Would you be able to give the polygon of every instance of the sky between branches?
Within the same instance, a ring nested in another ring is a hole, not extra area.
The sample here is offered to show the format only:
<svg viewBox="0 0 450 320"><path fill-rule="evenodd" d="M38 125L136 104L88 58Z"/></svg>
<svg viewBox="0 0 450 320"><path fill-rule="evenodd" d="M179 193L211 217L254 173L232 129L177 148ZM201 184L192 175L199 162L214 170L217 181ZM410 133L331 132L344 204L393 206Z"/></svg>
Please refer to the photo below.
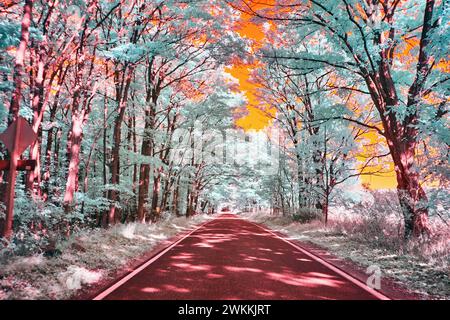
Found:
<svg viewBox="0 0 450 320"><path fill-rule="evenodd" d="M275 111L264 105L258 98L257 94L258 84L251 80L251 73L258 68L259 61L255 61L251 63L246 63L242 61L236 61L225 70L239 81L239 90L243 93L247 100L246 111L238 116L235 121L236 125L246 130L262 130L271 125L272 120L270 115L275 115ZM264 43L271 40L266 34L266 30L276 28L273 22L255 22L251 15L242 12L239 19L235 24L235 29L241 37L251 40L252 44L252 50L256 51L262 47ZM390 174L376 175L361 175L361 183L369 184L371 188L379 189L388 188L395 188L397 184L392 164L389 164L392 170ZM263 9L273 4L274 0L266 0L266 5L262 4L254 5L255 10ZM379 142L380 137L374 133L368 133L366 137L373 143ZM364 157L360 159L364 162Z"/></svg>

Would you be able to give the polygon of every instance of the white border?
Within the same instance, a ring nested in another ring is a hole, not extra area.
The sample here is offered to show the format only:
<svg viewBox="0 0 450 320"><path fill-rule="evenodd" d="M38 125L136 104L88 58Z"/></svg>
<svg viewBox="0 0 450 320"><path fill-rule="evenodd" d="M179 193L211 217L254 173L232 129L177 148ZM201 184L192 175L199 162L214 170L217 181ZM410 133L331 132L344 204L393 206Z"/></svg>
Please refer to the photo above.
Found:
<svg viewBox="0 0 450 320"><path fill-rule="evenodd" d="M359 287L381 300L391 300L391 299L379 292L369 287L361 281L355 278L321 258L313 254L288 240L280 236L274 232L258 224L252 222L246 219L241 218L236 215L236 217L256 226L260 228L279 239L283 241L330 269ZM202 224L188 233L140 266L124 277L113 285L94 297L93 300L101 300L103 299L125 283L150 265L174 247L193 233L205 226L207 224L219 218L217 217Z"/></svg>
<svg viewBox="0 0 450 320"><path fill-rule="evenodd" d="M199 226L191 231L181 238L167 247L159 253L151 258L146 262L121 279L113 285L93 298L92 300L101 300L103 299L125 283L139 273L158 259L166 253L175 246L195 232L207 224L217 219L218 218L214 218L214 219L207 221L203 223Z"/></svg>
<svg viewBox="0 0 450 320"><path fill-rule="evenodd" d="M364 283L358 279L346 273L340 269L329 263L323 259L306 250L286 239L280 236L274 232L258 224L252 222L246 219L243 219L250 223L262 229L285 242L308 256L313 259L327 267L341 276L363 289L377 298L381 300L391 300L390 298L379 292L371 288Z"/></svg>

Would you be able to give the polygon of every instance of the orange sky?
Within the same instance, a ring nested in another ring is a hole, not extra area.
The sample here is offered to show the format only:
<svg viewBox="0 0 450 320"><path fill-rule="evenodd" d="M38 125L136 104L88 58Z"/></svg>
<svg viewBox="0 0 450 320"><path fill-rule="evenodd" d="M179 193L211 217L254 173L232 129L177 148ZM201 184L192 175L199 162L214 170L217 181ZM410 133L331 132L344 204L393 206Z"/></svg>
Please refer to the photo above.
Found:
<svg viewBox="0 0 450 320"><path fill-rule="evenodd" d="M247 130L252 129L259 130L265 128L270 123L271 119L260 108L260 103L256 95L256 91L257 85L249 80L251 73L257 66L258 62L248 64L240 62L236 62L230 67L226 69L232 76L239 80L239 88L244 94L247 99L248 103L246 107L248 114L236 120L236 125ZM265 36L262 25L259 25L250 21L250 15L242 14L239 22L235 27L240 36L254 41L252 49L257 50L265 40Z"/></svg>
<svg viewBox="0 0 450 320"><path fill-rule="evenodd" d="M239 81L239 89L244 94L247 99L247 114L239 118L235 121L236 125L247 130L253 129L260 130L270 125L271 119L261 108L264 108L258 99L256 94L257 84L251 81L250 78L252 71L258 67L258 62L247 64L240 62L236 62L225 70ZM267 41L262 24L257 24L251 20L250 16L242 13L240 20L235 27L240 36L254 41L253 44L253 50L257 50L261 45ZM361 181L368 184L372 188L378 189L381 188L396 188L395 172L379 176L369 175L361 176ZM373 134L367 137L372 142L376 142L379 137Z"/></svg>

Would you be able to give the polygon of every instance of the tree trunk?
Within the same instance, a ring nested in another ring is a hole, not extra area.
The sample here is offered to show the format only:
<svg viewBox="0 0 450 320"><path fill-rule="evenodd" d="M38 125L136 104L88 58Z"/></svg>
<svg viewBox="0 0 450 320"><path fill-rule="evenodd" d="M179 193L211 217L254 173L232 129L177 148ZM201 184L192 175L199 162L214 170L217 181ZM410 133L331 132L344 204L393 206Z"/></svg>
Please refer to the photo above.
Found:
<svg viewBox="0 0 450 320"><path fill-rule="evenodd" d="M174 189L173 200L172 198L173 204L173 209L176 216L178 217L180 216L179 201L179 197L180 179L181 175L179 172L177 179L176 185Z"/></svg>
<svg viewBox="0 0 450 320"><path fill-rule="evenodd" d="M159 168L157 173L155 175L154 179L152 196L151 211L151 218L153 222L157 221L159 218L161 213L161 209L158 204L159 195L160 191L160 186L161 174L162 168Z"/></svg>
<svg viewBox="0 0 450 320"><path fill-rule="evenodd" d="M324 202L321 209L322 209L323 217L325 225L327 225L328 221L329 202L330 194L330 188L327 186L325 190L325 197Z"/></svg>
<svg viewBox="0 0 450 320"><path fill-rule="evenodd" d="M78 190L78 180L79 172L80 156L82 136L82 128L84 120L84 112L80 112L75 109L72 112L72 125L70 133L69 163L68 173L64 198L64 207L66 212L70 211L73 200L74 192Z"/></svg>
<svg viewBox="0 0 450 320"><path fill-rule="evenodd" d="M196 194L193 201L194 201L193 206L193 211L195 215L198 211L199 198L199 194L197 191Z"/></svg>
<svg viewBox="0 0 450 320"><path fill-rule="evenodd" d="M70 212L73 201L74 192L78 190L80 157L82 144L83 126L86 121L90 111L90 104L93 96L94 96L97 86L91 83L92 89L92 93L90 98L87 90L86 89L87 85L84 85L83 74L85 64L84 58L81 58L77 66L74 84L75 84L75 89L73 94L72 113L72 124L70 132L70 143L68 143L68 152L69 166L65 193L63 202L65 211ZM92 74L94 63L93 57L91 63L86 75L88 80ZM81 105L80 104L81 95L83 92L83 97ZM80 51L82 46L80 45Z"/></svg>
<svg viewBox="0 0 450 320"><path fill-rule="evenodd" d="M163 188L161 200L160 205L161 210L167 210L167 203L170 192L170 188L172 187L171 178L172 180L170 169L169 172L164 182L164 186Z"/></svg>
<svg viewBox="0 0 450 320"><path fill-rule="evenodd" d="M34 83L34 87L32 97L33 121L33 128L38 134L36 141L32 143L30 150L30 159L36 161L36 165L34 169L28 173L27 188L34 195L40 195L41 193L40 185L41 179L40 171L41 166L40 155L41 151L42 131L41 124L42 120L41 115L43 106L44 84L44 78L45 76L42 53L40 51L37 63L38 63L38 73Z"/></svg>
<svg viewBox="0 0 450 320"><path fill-rule="evenodd" d="M29 172L27 182L27 188L33 195L40 196L41 194L41 187L40 189L41 181L41 159L40 155L41 153L42 131L41 126L38 129L38 135L36 141L31 145L30 156L30 160L36 161L35 168Z"/></svg>
<svg viewBox="0 0 450 320"><path fill-rule="evenodd" d="M60 162L60 151L62 135L62 128L58 128L57 132L56 133L56 138L54 141L55 146L54 147L53 170L51 174L51 176L56 176L59 170ZM57 193L60 194L60 192Z"/></svg>
<svg viewBox="0 0 450 320"><path fill-rule="evenodd" d="M384 133L395 167L398 196L404 219L404 235L407 240L413 235L429 234L427 200L426 194L419 182L418 170L415 155L415 149L419 139L417 125L419 120L418 105L423 94L425 83L431 67L431 59L427 53L430 33L433 27L433 20L434 0L426 0L417 66L415 78L408 91L407 115L400 121L392 110L399 103L394 82L391 76L389 61L386 49L381 52L382 58L380 62L378 74L369 74L364 78L374 103L379 113L384 129Z"/></svg>
<svg viewBox="0 0 450 320"><path fill-rule="evenodd" d="M192 215L193 207L192 209L193 197L192 192L191 192L188 187L186 201L186 217L190 217Z"/></svg>
<svg viewBox="0 0 450 320"><path fill-rule="evenodd" d="M429 233L428 220L428 210L426 206L427 199L424 189L420 186L415 151L418 141L418 133L415 126L418 120L417 112L407 116L403 121L399 121L394 113L390 110L395 107L398 102L392 89L394 85L389 73L385 73L383 77L387 78L382 81L382 84L375 84L371 79L365 79L380 116L384 131L384 136L388 145L395 169L397 184L397 191L400 204L404 218L404 235L405 239L409 239L412 235L417 236L421 234ZM389 86L382 90L390 93L381 95L379 89L381 85ZM391 98L386 98L389 94ZM407 106L410 108L414 106Z"/></svg>
<svg viewBox="0 0 450 320"><path fill-rule="evenodd" d="M44 100L47 100L48 94L55 76L59 73L61 69L58 69L52 72L46 88L44 89L44 83L46 78L47 72L45 65L47 38L47 32L50 21L50 18L53 12L54 4L52 3L44 18L42 34L42 41L38 40L32 55L36 57L37 73L32 85L32 97L33 121L33 130L38 133L38 138L31 146L30 159L36 161L36 165L34 169L28 173L27 188L32 194L41 196L41 161L40 157L41 153L42 131L41 124L44 114L45 105L44 104ZM44 99L44 91L47 91L47 97Z"/></svg>
<svg viewBox="0 0 450 320"><path fill-rule="evenodd" d="M136 164L131 162L134 160L129 156L136 152L136 145L133 137L135 132L134 123L134 114L130 109L128 113L127 136L127 141L132 142L128 146L128 150L129 152L127 162L128 162L128 166L132 168L131 179L132 177L132 193L131 200L128 206L126 215L122 216L122 222L128 221L136 219L137 208L136 203L137 205L136 186L137 186L136 182L136 178L137 174L135 170L136 170Z"/></svg>
<svg viewBox="0 0 450 320"><path fill-rule="evenodd" d="M427 76L431 67L431 59L427 53L427 48L430 41L429 36L432 29L433 20L434 0L427 0L425 8L416 75L413 83L409 89L408 94L407 108L410 112L405 119L404 132L403 139L398 142L398 155L394 158L395 169L397 177L398 185L397 189L400 203L404 217L405 238L407 239L413 235L416 237L422 234L430 234L431 231L428 225L428 211L427 204L428 200L426 194L419 181L419 176L415 161L415 155L418 136L418 132L417 125L419 120L418 111L418 105L422 96Z"/></svg>
<svg viewBox="0 0 450 320"><path fill-rule="evenodd" d="M44 198L47 198L49 191L49 186L50 188L49 182L51 175L51 170L52 162L54 154L52 150L53 146L54 136L55 135L54 131L54 127L52 124L47 133L47 138L45 150L45 155L43 167L44 168L43 181L43 190ZM55 97L55 102L53 106L50 110L49 122L52 123L55 121L57 106L57 101L58 97Z"/></svg>
<svg viewBox="0 0 450 320"><path fill-rule="evenodd" d="M146 94L146 103L148 107L145 111L144 134L141 149L141 155L147 156L151 156L154 151L153 131L155 124L156 110L156 106L159 96L160 91L161 79L156 79L153 70L154 59L152 58L148 63L146 74L147 85ZM142 222L146 220L148 212L147 213L146 205L148 202L149 182L150 176L150 164L142 163L140 169L138 199L138 220Z"/></svg>
<svg viewBox="0 0 450 320"><path fill-rule="evenodd" d="M203 201L201 208L202 213L204 213L206 209L206 208L208 205L208 201Z"/></svg>
<svg viewBox="0 0 450 320"><path fill-rule="evenodd" d="M150 164L142 163L140 166L139 182L138 195L138 202L137 213L138 221L145 222L148 214L148 211L146 207L149 189L150 177ZM151 137L147 132L152 126L151 116L149 111L145 111L145 117L144 134L142 142L141 151L141 155L148 156L152 155L152 141Z"/></svg>
<svg viewBox="0 0 450 320"><path fill-rule="evenodd" d="M145 205L147 202L150 174L150 166L147 164L140 164L139 186L138 193L138 198L137 217L139 222L145 222L148 213Z"/></svg>
<svg viewBox="0 0 450 320"><path fill-rule="evenodd" d="M133 209L135 213L134 215L134 219L136 218L135 214L137 213L137 190L138 184L137 180L138 174L138 166L136 162L134 162L133 167L133 173L132 182L134 198L133 205ZM134 154L137 154L137 145L136 124L136 117L134 113L133 112L132 121L132 136L133 150Z"/></svg>
<svg viewBox="0 0 450 320"><path fill-rule="evenodd" d="M123 75L125 79L119 82L119 71L115 71L116 89L116 99L118 102L118 113L114 121L113 138L113 145L111 155L112 159L111 164L111 179L110 181L113 188L115 188L120 184L120 159L121 133L122 123L124 118L126 105L134 68L129 68L128 73L127 75ZM110 225L115 223L120 220L120 211L116 204L119 200L119 191L113 189L108 192L108 199L112 202L108 214L107 223ZM127 73L126 67L123 73Z"/></svg>
<svg viewBox="0 0 450 320"><path fill-rule="evenodd" d="M415 166L415 153L416 143L409 138L405 138L399 141L393 137L387 136L388 142L391 147L391 152L395 168L397 183L397 192L404 219L404 233L405 239L409 239L412 235L416 237L422 234L426 234L430 232L428 221L427 196L419 181L419 175ZM389 141L394 140L394 142Z"/></svg>
<svg viewBox="0 0 450 320"><path fill-rule="evenodd" d="M113 188L115 188L119 185L120 179L120 152L121 132L121 128L124 115L125 107L119 107L119 113L115 119L113 135L113 146L111 154L112 159L111 164L111 179L110 181ZM112 203L109 210L107 223L108 221L108 225L115 224L117 218L120 213L119 207L118 209L115 203L119 201L119 192L113 189L109 191L109 199Z"/></svg>

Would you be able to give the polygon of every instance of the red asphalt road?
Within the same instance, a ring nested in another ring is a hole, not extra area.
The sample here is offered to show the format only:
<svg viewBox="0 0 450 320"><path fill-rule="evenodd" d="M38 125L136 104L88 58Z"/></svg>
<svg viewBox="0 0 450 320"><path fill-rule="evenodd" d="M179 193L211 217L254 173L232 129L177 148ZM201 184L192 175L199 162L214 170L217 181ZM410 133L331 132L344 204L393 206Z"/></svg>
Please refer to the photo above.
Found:
<svg viewBox="0 0 450 320"><path fill-rule="evenodd" d="M134 299L143 300L162 299L166 300L183 299L195 300L236 299L250 300L261 299L377 299L372 294L359 286L260 227L231 214L227 214L206 224L176 245L147 267L113 291L103 299L113 300Z"/></svg>

